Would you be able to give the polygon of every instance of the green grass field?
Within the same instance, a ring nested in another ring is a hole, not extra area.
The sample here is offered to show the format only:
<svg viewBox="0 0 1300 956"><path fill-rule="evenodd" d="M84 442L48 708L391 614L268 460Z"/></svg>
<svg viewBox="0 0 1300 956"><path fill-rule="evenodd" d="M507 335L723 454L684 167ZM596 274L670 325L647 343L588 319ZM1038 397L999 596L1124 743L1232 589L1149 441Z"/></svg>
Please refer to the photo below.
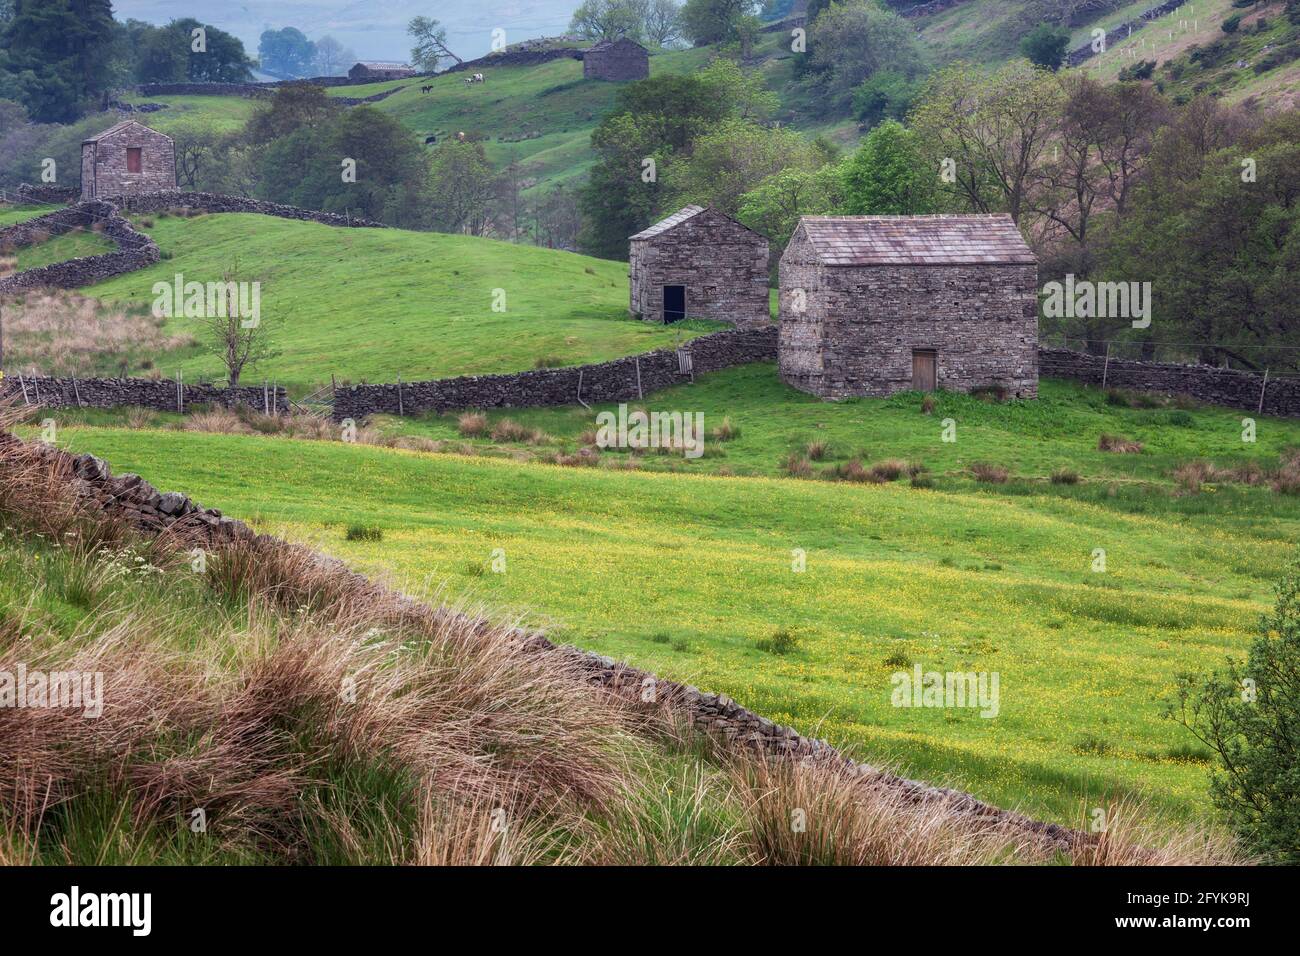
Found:
<svg viewBox="0 0 1300 956"><path fill-rule="evenodd" d="M91 231L75 230L34 245L17 249L17 270L25 270L64 261L78 257L94 256L113 251L117 248L113 242L101 234Z"/></svg>
<svg viewBox="0 0 1300 956"><path fill-rule="evenodd" d="M56 211L62 207L53 205L0 204L0 227L9 226Z"/></svg>
<svg viewBox="0 0 1300 956"><path fill-rule="evenodd" d="M344 229L261 216L229 214L191 218L159 217L140 227L154 237L167 258L154 266L83 290L88 295L145 309L153 303L153 285L182 273L188 281L215 281L237 265L242 279L262 282L262 316L279 355L258 366L254 375L285 384L299 395L337 375L339 380L385 382L530 369L540 360L562 364L586 363L669 346L714 327L708 323L691 323L689 328L664 328L628 317L626 265L562 252L471 237L397 230ZM217 359L197 346L153 360L169 375L179 368L188 380L225 377ZM196 334L195 320L171 319L168 328ZM496 289L504 290L505 312L493 311Z"/></svg>
<svg viewBox="0 0 1300 956"><path fill-rule="evenodd" d="M1262 487L1219 486L1195 495L1175 495L1162 469L1202 450L1226 463L1249 455L1264 460L1300 437L1296 423L1261 421L1259 446L1241 452L1237 413L1196 409L1189 425L1159 421L1166 411L1120 408L1072 386L1046 383L1042 402L997 406L945 395L937 412L958 419L958 446L942 449L936 419L922 416L908 397L823 406L776 394L761 367L717 374L668 397L682 410L722 401L743 431L725 446L727 459L771 474L775 455L817 428L887 455L920 457L940 475L932 489L777 478L630 472L261 437L86 426L67 414L59 440L256 523L260 528L309 542L410 589L477 604L546 627L552 635L733 696L754 709L926 779L948 782L992 801L1071 823L1100 797L1136 792L1159 810L1193 817L1207 812L1207 764L1182 730L1159 715L1179 671L1212 667L1244 649L1274 580L1300 540L1300 502ZM997 671L1001 684L1000 714L987 720L968 710L901 709L890 706L891 675L915 664L936 671ZM1025 477L1071 462L1084 478L1070 487L1018 478L1003 486L979 485L955 469L973 459L1000 461ZM1096 429L1143 436L1149 453L1107 457L1095 451ZM762 649L761 643L784 629L799 645L783 656ZM346 541L351 523L382 527L382 542ZM792 571L793 548L807 553L807 571ZM490 569L497 547L508 561L504 575ZM1106 572L1092 570L1096 548L1106 550ZM714 468L721 459L706 458L684 468Z"/></svg>

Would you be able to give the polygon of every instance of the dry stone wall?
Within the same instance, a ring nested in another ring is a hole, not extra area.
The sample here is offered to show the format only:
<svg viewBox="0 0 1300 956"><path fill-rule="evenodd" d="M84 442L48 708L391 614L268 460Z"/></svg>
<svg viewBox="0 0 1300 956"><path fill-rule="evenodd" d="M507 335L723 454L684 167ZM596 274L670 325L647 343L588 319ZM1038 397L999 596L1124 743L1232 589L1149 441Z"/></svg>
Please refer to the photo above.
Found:
<svg viewBox="0 0 1300 956"><path fill-rule="evenodd" d="M1281 416L1300 416L1300 381L1292 379L1265 378L1258 374L1203 365L1190 365L1111 359L1070 350L1043 348L1039 351L1040 372L1043 376L1070 379L1094 385L1152 392L1170 395L1186 395L1200 402L1258 412L1263 398L1262 414Z"/></svg>
<svg viewBox="0 0 1300 956"><path fill-rule="evenodd" d="M984 803L968 794L903 778L853 759L824 740L810 738L747 709L725 695L705 692L575 647L553 644L542 632L514 631L522 647L536 653L563 655L587 681L635 707L644 710L646 689L653 687L653 707L664 713L679 713L687 723L725 749L755 753L774 759L799 759L841 766L856 773L866 790L883 789L913 803L940 805L977 823L1024 835L1044 847L1066 850L1087 842L1091 837L1076 830L1036 820ZM87 511L123 521L151 538L166 533L182 546L240 546L255 550L294 547L272 536L256 534L249 526L178 493L163 493L136 474L113 475L107 462L90 454L77 456L46 446L39 446L55 474L68 482ZM376 595L397 614L419 618L458 613L425 605L371 582L336 559L312 553L319 567L346 580L341 592ZM0 446L21 441L8 433L0 433Z"/></svg>
<svg viewBox="0 0 1300 956"><path fill-rule="evenodd" d="M113 204L96 200L82 203L0 230L0 246L22 247L31 244L44 236L60 235L76 228L94 228L118 245L118 251L90 257L81 257L25 271L0 279L0 296L41 288L77 288L141 269L160 261L160 251L151 238L136 231L126 219L121 217Z"/></svg>
<svg viewBox="0 0 1300 956"><path fill-rule="evenodd" d="M92 378L88 379L29 376L14 373L0 379L0 400L11 400L25 405L52 408L80 407L109 408L132 406L172 412L188 410L197 405L215 405L230 408L246 406L255 410L287 415L289 402L285 387L241 386L233 389L209 384L181 384L179 391L176 381L133 378Z"/></svg>
<svg viewBox="0 0 1300 956"><path fill-rule="evenodd" d="M311 210L243 197L177 190L124 197L113 199L129 212L160 212L172 209L183 208L209 213L250 213L302 221L309 221L337 227L388 228L385 224L362 218Z"/></svg>
<svg viewBox="0 0 1300 956"><path fill-rule="evenodd" d="M335 391L334 418L359 420L373 413L412 415L428 411L445 411L454 409L559 406L588 402L631 401L654 391L691 381L693 375L732 366L776 359L777 331L775 325L760 329L728 330L690 340L681 349L690 356L691 372L685 372L676 350L660 350L597 364L556 369L544 369L511 374L472 376L401 384L357 385Z"/></svg>

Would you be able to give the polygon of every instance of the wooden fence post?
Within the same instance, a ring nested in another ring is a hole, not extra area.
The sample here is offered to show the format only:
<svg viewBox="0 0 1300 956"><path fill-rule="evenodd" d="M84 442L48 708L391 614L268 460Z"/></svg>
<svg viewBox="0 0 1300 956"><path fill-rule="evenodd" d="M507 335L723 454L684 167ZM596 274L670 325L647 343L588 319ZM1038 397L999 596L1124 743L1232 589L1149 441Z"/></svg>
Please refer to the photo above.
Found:
<svg viewBox="0 0 1300 956"><path fill-rule="evenodd" d="M1266 368L1262 382L1258 406L1257 414L1262 414L1265 398L1265 392L1267 385L1269 373L1269 369Z"/></svg>
<svg viewBox="0 0 1300 956"><path fill-rule="evenodd" d="M1106 387L1108 379L1108 369L1110 353L1111 343L1107 341L1107 346L1103 374L1102 389L1104 390Z"/></svg>

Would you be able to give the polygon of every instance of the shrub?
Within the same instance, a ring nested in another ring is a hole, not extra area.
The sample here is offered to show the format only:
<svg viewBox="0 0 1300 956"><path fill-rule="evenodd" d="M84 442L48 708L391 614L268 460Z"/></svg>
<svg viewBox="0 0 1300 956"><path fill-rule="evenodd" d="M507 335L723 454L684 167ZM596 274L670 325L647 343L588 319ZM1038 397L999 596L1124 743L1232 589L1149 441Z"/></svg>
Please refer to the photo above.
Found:
<svg viewBox="0 0 1300 956"><path fill-rule="evenodd" d="M758 640L755 646L762 651L778 655L785 655L797 651L799 644L799 638L787 630L783 629L775 632L768 638Z"/></svg>
<svg viewBox="0 0 1300 956"><path fill-rule="evenodd" d="M462 413L457 419L458 433L463 437L478 437L484 435L488 432L489 423L486 414L480 411Z"/></svg>
<svg viewBox="0 0 1300 956"><path fill-rule="evenodd" d="M814 461L821 461L830 455L830 446L828 442L822 439L818 439L808 443L805 448L805 453L808 458Z"/></svg>
<svg viewBox="0 0 1300 956"><path fill-rule="evenodd" d="M1141 442L1133 441L1117 435L1104 433L1099 436L1098 449L1102 451L1121 454L1138 453L1142 451L1143 446Z"/></svg>
<svg viewBox="0 0 1300 956"><path fill-rule="evenodd" d="M1002 484L1008 480L1009 472L1007 468L993 463L985 462L975 462L971 464L970 469L977 481L985 483Z"/></svg>
<svg viewBox="0 0 1300 956"><path fill-rule="evenodd" d="M1300 789L1295 786L1295 756L1300 750L1300 560L1288 566L1276 588L1277 597L1273 611L1262 619L1244 662L1230 658L1225 670L1207 676L1183 675L1167 714L1216 755L1219 767L1211 782L1211 798L1245 845L1283 864L1300 864Z"/></svg>
<svg viewBox="0 0 1300 956"><path fill-rule="evenodd" d="M379 541L383 539L383 533L382 529L376 526L359 524L350 524L346 531L346 540L351 541Z"/></svg>
<svg viewBox="0 0 1300 956"><path fill-rule="evenodd" d="M791 453L785 460L782 466L787 475L797 478L810 478L813 474L813 467L808 458Z"/></svg>
<svg viewBox="0 0 1300 956"><path fill-rule="evenodd" d="M873 477L863 466L860 460L855 458L828 468L822 475L829 480L845 481L857 483L864 483L874 481Z"/></svg>
<svg viewBox="0 0 1300 956"><path fill-rule="evenodd" d="M928 415L933 414L937 403L933 395L928 394L923 397L921 404L921 409L922 413Z"/></svg>
<svg viewBox="0 0 1300 956"><path fill-rule="evenodd" d="M1073 485L1078 483L1080 477L1077 471L1068 467L1061 467L1054 470L1051 475L1051 483L1059 485Z"/></svg>
<svg viewBox="0 0 1300 956"><path fill-rule="evenodd" d="M509 418L499 420L491 429L490 436L494 442L525 442L533 444L538 444L545 440L545 435L538 429L525 426Z"/></svg>
<svg viewBox="0 0 1300 956"><path fill-rule="evenodd" d="M910 465L905 461L890 459L872 465L870 472L880 480L886 482L896 480L905 473L910 473Z"/></svg>
<svg viewBox="0 0 1300 956"><path fill-rule="evenodd" d="M1221 25L1222 32L1230 34L1237 32L1242 20L1242 15L1236 14L1225 19Z"/></svg>
<svg viewBox="0 0 1300 956"><path fill-rule="evenodd" d="M724 417L722 423L713 429L709 436L716 442L725 442L733 440L740 437L741 431L740 426L733 424L728 417Z"/></svg>

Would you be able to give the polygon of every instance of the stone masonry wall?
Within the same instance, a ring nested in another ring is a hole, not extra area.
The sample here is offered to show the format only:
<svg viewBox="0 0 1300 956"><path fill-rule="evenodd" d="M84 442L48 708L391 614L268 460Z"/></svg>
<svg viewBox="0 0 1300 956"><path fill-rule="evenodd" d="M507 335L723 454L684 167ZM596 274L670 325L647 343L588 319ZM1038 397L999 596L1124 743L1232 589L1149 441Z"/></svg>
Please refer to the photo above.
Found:
<svg viewBox="0 0 1300 956"><path fill-rule="evenodd" d="M383 223L366 219L306 209L242 197L176 190L121 198L120 206L128 212L160 212L176 208L186 208L209 213L250 213L311 222L340 227L389 228Z"/></svg>
<svg viewBox="0 0 1300 956"><path fill-rule="evenodd" d="M0 279L0 296L40 288L77 288L141 269L160 260L160 251L151 238L136 231L127 220L119 215L115 206L107 202L93 201L80 203L0 230L0 247L29 245L43 234L58 235L75 228L96 228L118 246L118 251L90 257L81 257L25 271Z"/></svg>
<svg viewBox="0 0 1300 956"><path fill-rule="evenodd" d="M561 406L577 403L578 397L587 402L633 401L645 394L691 381L693 375L681 372L676 350L660 350L593 365L529 371L513 374L474 376L401 384L359 385L335 391L334 418L359 420L373 413L403 414L473 408ZM690 354L694 375L755 361L772 361L776 358L777 328L771 325L763 329L729 330L693 339L682 347Z"/></svg>
<svg viewBox="0 0 1300 956"><path fill-rule="evenodd" d="M144 126L129 125L124 128L82 145L82 196L84 200L176 189L175 148L170 138ZM139 173L128 170L128 149L140 149L141 167Z"/></svg>
<svg viewBox="0 0 1300 956"><path fill-rule="evenodd" d="M885 396L912 388L913 350L935 350L938 389L966 392L979 387L1000 386L1012 397L1032 398L1037 396L1037 272L1033 265L981 265L828 267L811 264L796 245L781 261L781 375L789 385L831 400L859 396ZM806 311L800 315L793 306L799 289L806 298Z"/></svg>
<svg viewBox="0 0 1300 956"><path fill-rule="evenodd" d="M632 242L629 255L630 310L649 322L664 322L663 286L680 284L686 287L686 316L730 322L738 328L762 327L770 323L769 248L765 238L722 216L705 210L660 235Z"/></svg>
<svg viewBox="0 0 1300 956"><path fill-rule="evenodd" d="M10 374L0 380L0 399L51 408L64 407L108 408L134 406L172 412L182 411L196 405L216 405L229 408L242 406L264 412L268 405L273 413L288 414L289 401L284 387L241 386L234 389L205 384L183 385L179 396L176 381L132 378L78 379Z"/></svg>
<svg viewBox="0 0 1300 956"><path fill-rule="evenodd" d="M1023 835L1046 849L1068 850L1093 839L1080 831L1039 821L982 802L968 794L903 778L858 761L820 739L809 738L741 706L725 695L705 692L570 645L556 645L541 632L517 630L511 635L532 653L558 655L574 665L580 678L636 708L645 709L645 688L654 687L654 706L663 714L679 713L688 724L727 751L755 753L771 759L799 759L840 766L856 774L866 791L883 789L911 803L940 805L977 823ZM178 547L243 547L255 552L293 546L271 536L256 534L247 524L174 492L162 493L136 474L113 475L107 463L92 455L75 456L49 446L36 446L55 474L68 483L87 512L125 521L131 528L152 538L167 533ZM311 553L321 570L344 579L347 593L374 594L397 616L416 619L459 613L423 604L373 583L336 559L317 553ZM21 443L15 436L0 432L0 448ZM462 616L460 621L478 626Z"/></svg>
<svg viewBox="0 0 1300 956"><path fill-rule="evenodd" d="M588 50L583 56L583 66L584 78L620 82L636 81L646 79L649 75L649 59L647 51L630 42L626 43L615 43L597 49Z"/></svg>
<svg viewBox="0 0 1300 956"><path fill-rule="evenodd" d="M1263 375L1202 365L1187 365L1112 359L1069 350L1042 348L1040 352L1040 374L1046 377L1065 378L1099 386L1105 381L1105 386L1173 395L1185 395L1202 402L1257 412L1263 396L1263 415L1300 416L1300 380L1270 378L1266 384Z"/></svg>

